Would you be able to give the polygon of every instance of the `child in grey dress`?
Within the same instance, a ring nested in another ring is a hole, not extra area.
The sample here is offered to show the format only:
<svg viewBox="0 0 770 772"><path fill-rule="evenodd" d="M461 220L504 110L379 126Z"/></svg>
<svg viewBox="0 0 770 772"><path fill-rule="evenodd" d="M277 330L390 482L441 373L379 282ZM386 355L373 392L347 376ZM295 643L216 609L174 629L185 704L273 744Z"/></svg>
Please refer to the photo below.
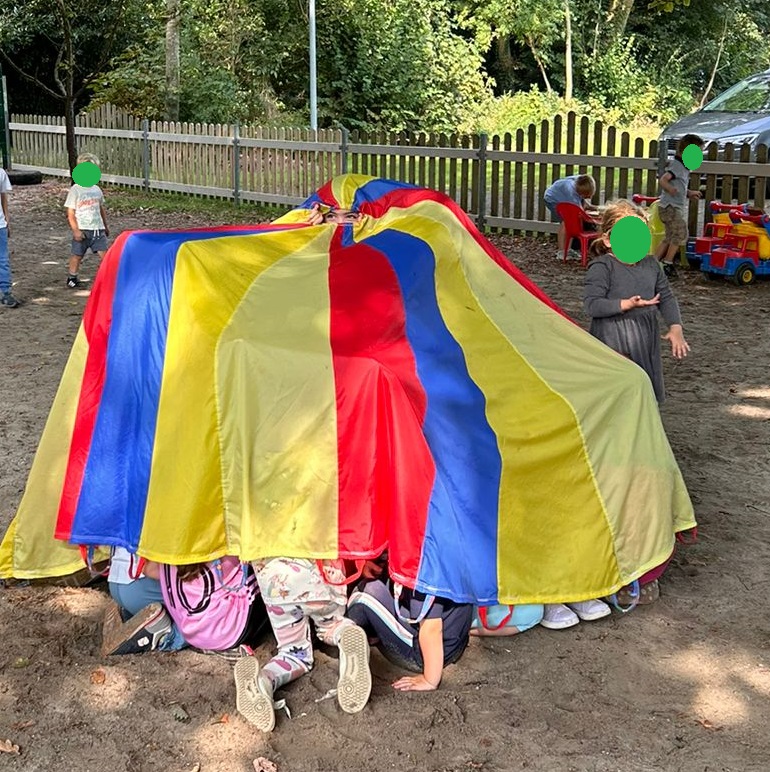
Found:
<svg viewBox="0 0 770 772"><path fill-rule="evenodd" d="M613 226L622 218L629 215L644 218L643 211L626 200L607 204L603 214L601 229L602 236L593 242L592 249L595 255L586 272L584 295L584 309L592 319L590 329L591 334L644 369L650 377L658 403L662 404L665 398L657 314L660 312L669 327L668 333L662 337L670 342L673 357L680 359L687 355L689 346L684 338L680 310L667 279L655 258L649 254L637 263L629 264L620 261L611 252L609 237Z"/></svg>

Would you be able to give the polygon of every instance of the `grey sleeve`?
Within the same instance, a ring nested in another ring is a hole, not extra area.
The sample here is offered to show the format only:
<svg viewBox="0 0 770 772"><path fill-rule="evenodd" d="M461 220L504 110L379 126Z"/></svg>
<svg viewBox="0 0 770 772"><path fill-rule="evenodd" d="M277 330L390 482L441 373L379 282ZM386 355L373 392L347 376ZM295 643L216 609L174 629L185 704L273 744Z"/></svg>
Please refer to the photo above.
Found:
<svg viewBox="0 0 770 772"><path fill-rule="evenodd" d="M621 313L620 299L611 299L607 297L610 287L610 268L605 262L594 261L589 264L585 277L584 292L584 309L587 315L593 318L614 316Z"/></svg>
<svg viewBox="0 0 770 772"><path fill-rule="evenodd" d="M682 321L679 307L668 280L662 270L658 270L655 289L656 293L660 295L659 310L668 325L677 324L681 325Z"/></svg>

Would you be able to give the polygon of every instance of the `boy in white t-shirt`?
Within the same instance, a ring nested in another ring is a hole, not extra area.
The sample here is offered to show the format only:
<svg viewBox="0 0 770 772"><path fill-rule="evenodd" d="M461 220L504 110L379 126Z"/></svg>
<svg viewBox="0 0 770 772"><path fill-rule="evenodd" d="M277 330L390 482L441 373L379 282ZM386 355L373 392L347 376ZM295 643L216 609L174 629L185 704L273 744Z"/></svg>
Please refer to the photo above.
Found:
<svg viewBox="0 0 770 772"><path fill-rule="evenodd" d="M103 193L97 184L86 188L75 183L69 190L65 203L69 224L73 234L66 286L72 290L84 286L78 277L80 263L89 248L101 258L107 250L107 239L109 232L106 222ZM88 162L98 165L100 161L94 155L86 153L77 157L77 164Z"/></svg>
<svg viewBox="0 0 770 772"><path fill-rule="evenodd" d="M0 168L0 305L10 308L15 308L19 306L19 302L12 294L12 278L10 266L8 238L9 234L8 217L8 194L11 190L11 185L7 174L4 169Z"/></svg>

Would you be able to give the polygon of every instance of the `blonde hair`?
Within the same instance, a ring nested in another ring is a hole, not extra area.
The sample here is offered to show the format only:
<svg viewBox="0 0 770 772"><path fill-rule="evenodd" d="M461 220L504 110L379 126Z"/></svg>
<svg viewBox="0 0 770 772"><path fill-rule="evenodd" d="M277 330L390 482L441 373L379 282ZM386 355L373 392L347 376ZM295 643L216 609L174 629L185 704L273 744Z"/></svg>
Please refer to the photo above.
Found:
<svg viewBox="0 0 770 772"><path fill-rule="evenodd" d="M77 160L77 164L89 162L94 164L98 166L100 163L98 157L91 153L85 152L78 155Z"/></svg>
<svg viewBox="0 0 770 772"><path fill-rule="evenodd" d="M609 252L610 248L605 242L602 236L609 236L612 229L621 219L627 216L637 216L647 224L648 218L645 210L633 203L624 199L607 202L603 208L602 217L599 229L600 237L593 240L591 244L590 251L593 255L601 255Z"/></svg>

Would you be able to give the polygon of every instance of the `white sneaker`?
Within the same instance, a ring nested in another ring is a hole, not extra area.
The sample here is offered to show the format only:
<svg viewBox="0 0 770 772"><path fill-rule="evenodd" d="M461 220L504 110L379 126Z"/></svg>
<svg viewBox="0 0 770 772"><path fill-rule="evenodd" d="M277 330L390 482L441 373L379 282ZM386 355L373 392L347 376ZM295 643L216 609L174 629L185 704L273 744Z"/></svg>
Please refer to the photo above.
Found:
<svg viewBox="0 0 770 772"><path fill-rule="evenodd" d="M581 619L567 606L563 604L546 604L544 607L544 614L540 624L546 628L555 630L564 629L577 625Z"/></svg>
<svg viewBox="0 0 770 772"><path fill-rule="evenodd" d="M572 611L583 621L594 621L607 616L611 614L611 609L609 605L598 599L591 600L567 604Z"/></svg>
<svg viewBox="0 0 770 772"><path fill-rule="evenodd" d="M338 643L339 653L339 676L337 688L337 696L338 702L343 711L347 713L357 713L363 709L367 702L371 693L372 683L369 665L369 646L366 633L363 628L356 625L347 625L341 632Z"/></svg>
<svg viewBox="0 0 770 772"><path fill-rule="evenodd" d="M253 656L247 656L239 659L234 665L234 676L236 687L236 704L238 712L251 723L264 732L273 731L275 724L275 717L272 686L268 680L259 673L259 664L257 658Z"/></svg>
<svg viewBox="0 0 770 772"><path fill-rule="evenodd" d="M582 260L582 256L581 252L578 251L573 249L569 249L567 254L568 258L569 259L573 259Z"/></svg>
<svg viewBox="0 0 770 772"><path fill-rule="evenodd" d="M556 259L561 261L564 257L564 254L562 250L557 250L556 254L555 255Z"/></svg>

